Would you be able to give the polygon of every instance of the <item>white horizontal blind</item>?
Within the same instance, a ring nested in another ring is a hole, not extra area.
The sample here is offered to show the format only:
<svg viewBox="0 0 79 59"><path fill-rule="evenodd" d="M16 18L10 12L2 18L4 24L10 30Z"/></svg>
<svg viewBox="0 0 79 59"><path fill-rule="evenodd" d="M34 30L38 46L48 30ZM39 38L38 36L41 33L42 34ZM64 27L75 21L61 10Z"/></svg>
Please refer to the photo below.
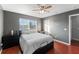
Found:
<svg viewBox="0 0 79 59"><path fill-rule="evenodd" d="M32 20L21 18L19 20L19 29L23 32L36 31L37 29L37 21L36 20Z"/></svg>

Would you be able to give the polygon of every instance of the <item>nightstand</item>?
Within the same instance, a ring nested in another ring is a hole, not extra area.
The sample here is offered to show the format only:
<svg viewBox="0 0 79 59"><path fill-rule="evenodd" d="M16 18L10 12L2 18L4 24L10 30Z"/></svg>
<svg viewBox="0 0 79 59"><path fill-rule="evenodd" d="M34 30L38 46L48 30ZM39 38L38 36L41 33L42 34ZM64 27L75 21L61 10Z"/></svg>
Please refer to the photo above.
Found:
<svg viewBox="0 0 79 59"><path fill-rule="evenodd" d="M39 33L46 34L48 35L49 33L45 31L39 31Z"/></svg>
<svg viewBox="0 0 79 59"><path fill-rule="evenodd" d="M11 47L19 45L19 40L20 36L18 35L4 35L2 38L2 42L3 46L2 44L2 49L10 48Z"/></svg>

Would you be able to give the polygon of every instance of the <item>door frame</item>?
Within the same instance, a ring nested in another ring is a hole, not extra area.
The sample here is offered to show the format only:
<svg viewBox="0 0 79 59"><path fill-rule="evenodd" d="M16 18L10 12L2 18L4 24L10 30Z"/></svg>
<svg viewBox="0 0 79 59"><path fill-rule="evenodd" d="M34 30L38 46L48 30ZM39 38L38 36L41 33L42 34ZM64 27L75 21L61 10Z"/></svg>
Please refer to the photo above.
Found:
<svg viewBox="0 0 79 59"><path fill-rule="evenodd" d="M79 16L79 14L71 14L73 15L69 15L69 45L71 45L72 35L72 22L71 17L74 16Z"/></svg>

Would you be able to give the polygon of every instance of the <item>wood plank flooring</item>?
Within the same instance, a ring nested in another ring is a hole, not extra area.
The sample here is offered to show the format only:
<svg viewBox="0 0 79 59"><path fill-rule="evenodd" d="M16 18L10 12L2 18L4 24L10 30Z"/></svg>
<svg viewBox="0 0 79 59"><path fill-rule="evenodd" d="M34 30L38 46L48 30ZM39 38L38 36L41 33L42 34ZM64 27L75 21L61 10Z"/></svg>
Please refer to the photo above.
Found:
<svg viewBox="0 0 79 59"><path fill-rule="evenodd" d="M54 43L54 49L51 49L49 52L48 50L48 54L79 54L79 42L77 41L73 41L71 45L67 45L57 42Z"/></svg>
<svg viewBox="0 0 79 59"><path fill-rule="evenodd" d="M2 52L2 54L18 54L20 50L18 46L16 46L6 49L5 48Z"/></svg>
<svg viewBox="0 0 79 59"><path fill-rule="evenodd" d="M50 49L47 53L48 54L79 54L79 42L73 41L71 46L70 44L69 46L58 42L54 42L54 49ZM2 51L2 54L18 54L20 50L18 46L14 46L14 47L6 49Z"/></svg>

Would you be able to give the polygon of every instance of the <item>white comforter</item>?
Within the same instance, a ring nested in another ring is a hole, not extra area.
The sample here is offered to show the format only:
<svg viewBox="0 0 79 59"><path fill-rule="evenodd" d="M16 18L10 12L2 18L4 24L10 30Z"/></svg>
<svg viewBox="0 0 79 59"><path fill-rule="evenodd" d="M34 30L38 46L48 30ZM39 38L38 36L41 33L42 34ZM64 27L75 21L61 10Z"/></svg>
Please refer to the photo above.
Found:
<svg viewBox="0 0 79 59"><path fill-rule="evenodd" d="M24 54L31 54L37 49L44 46L53 41L53 38L51 36L44 34L37 33L34 33L30 34L26 35L28 34L22 34L20 40L20 45L22 50Z"/></svg>

